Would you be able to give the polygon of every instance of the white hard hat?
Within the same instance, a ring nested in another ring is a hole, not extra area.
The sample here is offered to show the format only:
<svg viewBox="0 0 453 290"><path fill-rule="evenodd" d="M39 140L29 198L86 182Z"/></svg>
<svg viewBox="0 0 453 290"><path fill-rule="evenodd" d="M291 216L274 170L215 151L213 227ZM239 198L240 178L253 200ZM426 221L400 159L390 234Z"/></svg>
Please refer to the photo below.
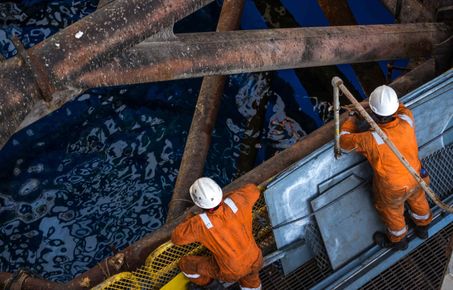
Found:
<svg viewBox="0 0 453 290"><path fill-rule="evenodd" d="M382 116L390 116L396 112L399 106L398 98L396 92L391 87L384 85L378 87L370 94L369 103L371 110L376 114Z"/></svg>
<svg viewBox="0 0 453 290"><path fill-rule="evenodd" d="M203 177L196 180L189 189L190 195L194 203L199 207L205 209L210 209L215 207L220 204L223 195L220 187L215 181L207 177Z"/></svg>

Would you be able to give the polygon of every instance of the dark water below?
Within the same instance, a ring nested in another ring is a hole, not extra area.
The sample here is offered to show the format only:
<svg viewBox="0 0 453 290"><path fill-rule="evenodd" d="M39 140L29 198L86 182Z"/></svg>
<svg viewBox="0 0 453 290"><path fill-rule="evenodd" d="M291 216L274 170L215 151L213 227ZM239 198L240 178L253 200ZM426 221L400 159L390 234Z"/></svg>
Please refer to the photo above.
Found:
<svg viewBox="0 0 453 290"><path fill-rule="evenodd" d="M201 80L195 79L152 84L89 90L56 112L17 133L0 152L0 271L12 272L24 266L37 274L55 281L68 281L113 253L111 248L122 249L161 226L165 220L167 207L178 171ZM290 146L331 118L331 96L312 95L304 88L293 69L277 72L236 75L228 78L204 173L225 185L245 171L281 150ZM0 2L0 52L7 58L17 53L10 39L14 35L18 36L26 47L30 47L95 10L98 1L34 1ZM316 1L280 0L281 5L290 11L300 26L316 26L329 25ZM175 27L175 32L213 31L220 9L220 0L179 22ZM349 1L359 24L390 23L394 21L377 0L364 1ZM242 29L266 28L268 19L259 12L254 2L246 1ZM352 69L348 64L337 67L363 97L363 92ZM255 129L248 126L259 115L262 125ZM386 62L381 62L384 74ZM327 83L319 86L331 86Z"/></svg>

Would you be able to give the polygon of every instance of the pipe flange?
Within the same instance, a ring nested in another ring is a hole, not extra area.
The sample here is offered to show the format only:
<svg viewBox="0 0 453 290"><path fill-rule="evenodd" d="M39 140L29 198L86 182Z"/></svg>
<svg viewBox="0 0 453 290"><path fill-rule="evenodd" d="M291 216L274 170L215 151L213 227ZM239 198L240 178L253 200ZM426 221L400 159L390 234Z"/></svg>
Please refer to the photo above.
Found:
<svg viewBox="0 0 453 290"><path fill-rule="evenodd" d="M34 68L31 61L30 57L27 51L18 37L15 36L11 39L17 50L17 55L16 55L21 61L21 65L26 65L28 69L32 72L33 81L38 89L39 97L45 101L49 103L52 99L51 95L47 95L43 93L44 91L39 84L38 80L39 78L38 73Z"/></svg>
<svg viewBox="0 0 453 290"><path fill-rule="evenodd" d="M21 290L24 283L27 278L32 277L32 275L28 270L24 268L21 268L13 274L10 279L7 280L5 284L3 289L6 290Z"/></svg>

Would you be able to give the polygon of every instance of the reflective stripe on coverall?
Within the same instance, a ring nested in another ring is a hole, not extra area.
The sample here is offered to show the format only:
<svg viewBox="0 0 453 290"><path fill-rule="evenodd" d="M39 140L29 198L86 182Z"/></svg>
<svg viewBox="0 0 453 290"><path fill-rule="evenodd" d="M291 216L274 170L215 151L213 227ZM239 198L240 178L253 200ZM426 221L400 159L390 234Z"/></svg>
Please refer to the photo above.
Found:
<svg viewBox="0 0 453 290"><path fill-rule="evenodd" d="M348 118L341 127L340 138L341 148L350 151L354 149L365 156L372 166L374 173L373 182L374 200L375 206L383 222L387 228L387 234L391 242L399 242L405 237L407 230L404 218L404 202L407 201L411 210L411 216L417 226L426 226L432 221L432 214L424 192L417 182L376 132L368 131L359 133L354 118ZM392 121L384 124L379 124L380 127L416 171L420 173L421 163L418 157L418 147L415 132L415 124L412 112L401 103ZM429 182L428 177L424 181Z"/></svg>
<svg viewBox="0 0 453 290"><path fill-rule="evenodd" d="M232 193L220 205L218 209L212 212L207 212L191 217L176 227L171 236L172 242L177 245L183 245L198 242L210 250L213 255L212 257L188 256L181 258L179 265L180 269L190 280L199 285L207 285L214 279L226 282L234 282L238 281L242 289L261 289L261 283L259 276L259 271L264 263L261 251L254 239L252 232L252 209L254 204L259 198L260 192L256 185L249 184Z"/></svg>

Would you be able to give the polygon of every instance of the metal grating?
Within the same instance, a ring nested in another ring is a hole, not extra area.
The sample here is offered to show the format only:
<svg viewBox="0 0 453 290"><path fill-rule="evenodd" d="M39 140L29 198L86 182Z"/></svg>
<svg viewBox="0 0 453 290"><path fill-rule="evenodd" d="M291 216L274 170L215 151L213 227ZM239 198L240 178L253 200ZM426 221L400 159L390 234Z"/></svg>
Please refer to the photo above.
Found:
<svg viewBox="0 0 453 290"><path fill-rule="evenodd" d="M306 229L306 239L308 244L314 253L318 268L324 271L332 271L332 269L326 249L318 227L316 221L312 220Z"/></svg>
<svg viewBox="0 0 453 290"><path fill-rule="evenodd" d="M332 269L321 269L318 261L314 258L289 275L285 277L278 262L277 262L266 267L261 271L260 276L262 281L263 289L309 289L327 277L332 273Z"/></svg>
<svg viewBox="0 0 453 290"><path fill-rule="evenodd" d="M444 267L447 259L445 252L449 238L453 233L453 223L445 228L420 246L410 255L396 264L368 283L363 289L438 289L442 279ZM319 233L316 225L311 224L308 228L310 234L306 241L312 248L316 256L291 274L285 277L278 261L264 268L261 272L263 289L309 289L333 273ZM432 189L443 199L451 195L453 190L453 143L446 147L424 158L421 162L430 173Z"/></svg>
<svg viewBox="0 0 453 290"><path fill-rule="evenodd" d="M362 289L364 290L381 289L439 289L443 279L445 267L449 257L447 257L447 249L449 242L453 235L453 223L450 224L416 249L408 256L401 260L366 284Z"/></svg>
<svg viewBox="0 0 453 290"><path fill-rule="evenodd" d="M306 238L315 255L316 256L285 278L280 262L276 262L266 267L261 271L260 276L262 281L263 289L309 289L332 273L332 269L318 229L315 222L311 222L307 227Z"/></svg>
<svg viewBox="0 0 453 290"><path fill-rule="evenodd" d="M431 181L431 186L434 192L438 194L442 200L443 199L452 194L453 188L453 144L451 144L446 147L426 157L422 161L423 165L429 173ZM432 206L434 204L430 201Z"/></svg>

